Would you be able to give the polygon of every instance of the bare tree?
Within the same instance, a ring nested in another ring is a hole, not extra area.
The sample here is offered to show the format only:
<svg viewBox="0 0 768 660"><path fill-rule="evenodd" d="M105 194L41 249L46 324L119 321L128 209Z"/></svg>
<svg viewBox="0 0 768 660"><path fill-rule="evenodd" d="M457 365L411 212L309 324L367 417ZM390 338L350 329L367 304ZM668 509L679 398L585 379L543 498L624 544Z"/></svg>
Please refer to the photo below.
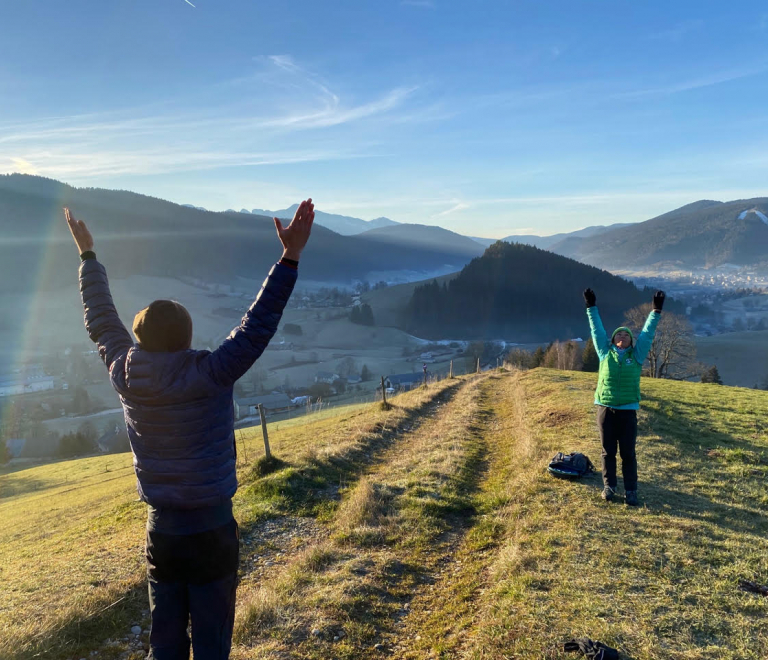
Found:
<svg viewBox="0 0 768 660"><path fill-rule="evenodd" d="M581 370L582 366L582 352L576 342L572 341L564 342L556 341L548 348L543 360L543 366L563 370Z"/></svg>
<svg viewBox="0 0 768 660"><path fill-rule="evenodd" d="M668 312L663 312L656 331L655 337L647 357L649 364L648 373L649 377L682 380L701 375L702 366L696 359L697 352L692 327L686 317ZM625 316L625 324L638 335L652 309L652 303L646 303L628 311Z"/></svg>
<svg viewBox="0 0 768 660"><path fill-rule="evenodd" d="M351 376L357 373L358 369L356 361L352 357L348 356L340 361L337 366L337 370L339 375L343 377Z"/></svg>

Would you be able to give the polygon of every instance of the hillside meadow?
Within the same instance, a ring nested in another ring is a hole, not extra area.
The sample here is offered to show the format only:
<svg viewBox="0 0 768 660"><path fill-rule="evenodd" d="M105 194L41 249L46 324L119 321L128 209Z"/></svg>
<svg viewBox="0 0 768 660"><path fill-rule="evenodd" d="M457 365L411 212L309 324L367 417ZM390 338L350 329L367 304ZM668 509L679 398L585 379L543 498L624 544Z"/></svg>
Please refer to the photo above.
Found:
<svg viewBox="0 0 768 660"><path fill-rule="evenodd" d="M765 554L768 459L768 393L711 385L645 380L638 441L641 507L602 502L598 474L573 483L548 476L545 465L557 450L583 450L597 464L600 454L592 404L593 374L538 369L530 372L491 372L444 381L395 398L390 410L374 403L270 425L275 462L264 462L259 428L237 432L240 487L234 505L241 528L241 576L233 658L372 658L561 659L563 642L580 635L602 640L633 660L756 659L766 657L768 599L738 590L739 579L768 583L768 559ZM144 506L137 501L129 454L79 459L0 474L0 581L0 658L143 658L146 634L131 635L132 625L148 628L143 560Z"/></svg>

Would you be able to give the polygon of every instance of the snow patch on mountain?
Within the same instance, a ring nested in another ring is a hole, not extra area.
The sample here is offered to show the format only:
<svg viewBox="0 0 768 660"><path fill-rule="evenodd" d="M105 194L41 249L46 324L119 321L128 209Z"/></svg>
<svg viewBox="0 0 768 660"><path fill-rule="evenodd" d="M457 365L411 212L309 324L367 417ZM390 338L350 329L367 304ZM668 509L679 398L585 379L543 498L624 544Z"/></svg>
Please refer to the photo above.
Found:
<svg viewBox="0 0 768 660"><path fill-rule="evenodd" d="M756 209L749 209L741 212L737 219L743 219L750 213L754 213L761 219L764 224L768 225L768 218L765 214L760 211Z"/></svg>

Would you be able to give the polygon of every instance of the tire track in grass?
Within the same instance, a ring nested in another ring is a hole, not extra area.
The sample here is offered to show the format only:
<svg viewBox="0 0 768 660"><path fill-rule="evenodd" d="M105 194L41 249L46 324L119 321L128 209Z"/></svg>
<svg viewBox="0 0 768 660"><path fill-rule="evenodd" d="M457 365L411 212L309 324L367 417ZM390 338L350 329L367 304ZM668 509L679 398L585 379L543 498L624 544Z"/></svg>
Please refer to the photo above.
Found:
<svg viewBox="0 0 768 660"><path fill-rule="evenodd" d="M414 598L393 638L400 639L399 645L393 647L397 658L452 658L457 656L470 637L470 632L478 619L478 601L486 591L489 581L488 567L502 538L504 526L493 513L507 504L512 477L511 468L514 443L509 440L516 430L514 416L510 414L510 384L515 375L491 377L481 384L481 398L485 412L482 431L478 440L484 453L484 469L476 475L477 482L472 492L472 505L475 515L454 533L452 541L435 561L435 583Z"/></svg>
<svg viewBox="0 0 768 660"><path fill-rule="evenodd" d="M485 449L481 442L483 418L481 383L489 377L479 376L464 381L452 401L424 413L419 425L385 452L380 463L372 467L348 493L331 521L329 538L307 549L299 558L287 566L274 581L248 593L238 618L234 658L353 658L376 657L392 645L390 637L397 629L397 622L414 596L435 581L440 561L451 548L471 512L471 492L477 482Z"/></svg>
<svg viewBox="0 0 768 660"><path fill-rule="evenodd" d="M317 519L330 515L327 505L338 501L339 484L355 483L363 471L380 460L381 455L406 432L416 429L424 417L455 395L462 383L458 380L432 385L428 392L415 392L396 397L391 408L385 411L373 404L370 408L342 418L339 422L341 437L335 434L332 442L326 442L319 450L314 447L288 455L287 467L262 477L239 474L243 485L235 500L236 514L241 523L241 573L244 591L261 582L268 581L308 547L318 544L328 536L329 529ZM74 652L79 658L95 652L100 656L111 657L128 652L135 646L133 637L124 640L119 630L128 631L134 622L147 627L145 572L140 570L140 576L121 592L111 588L75 612L60 600L39 609L49 621L17 631L23 639L18 644L45 651L47 657L69 659ZM260 490L251 488L258 482L272 482L266 490L283 488L279 506L253 515L248 506L248 495L260 498ZM290 439L302 431L302 426L283 432ZM121 573L120 566L105 567L107 574ZM308 428L323 428L324 419L315 427L311 420ZM324 443L323 432L311 438ZM143 528L143 514L139 521L131 522ZM142 554L137 550L130 559ZM74 561L81 561L79 556L73 556Z"/></svg>
<svg viewBox="0 0 768 660"><path fill-rule="evenodd" d="M280 513L251 523L241 521L241 582L258 582L269 578L299 552L324 540L330 533L330 528L319 520L329 517L327 507L338 503L342 489L349 490L365 472L386 461L386 452L410 433L416 432L422 423L432 417L439 408L454 397L461 385L459 380L435 387L427 394L416 393L424 399L411 408L395 404L387 411L377 413L373 421L358 431L358 438L345 437L343 441L327 446L321 455L312 448L299 462L298 471L290 466L266 478L265 490L270 493L280 490L280 495L288 496ZM258 488L245 489L246 497L258 497L263 490Z"/></svg>

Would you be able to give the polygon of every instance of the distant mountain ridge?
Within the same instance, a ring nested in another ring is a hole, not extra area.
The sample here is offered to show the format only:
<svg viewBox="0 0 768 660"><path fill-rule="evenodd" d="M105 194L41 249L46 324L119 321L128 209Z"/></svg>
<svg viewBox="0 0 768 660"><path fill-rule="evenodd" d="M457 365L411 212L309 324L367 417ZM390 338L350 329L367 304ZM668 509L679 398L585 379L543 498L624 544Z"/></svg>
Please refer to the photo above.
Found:
<svg viewBox="0 0 768 660"><path fill-rule="evenodd" d="M375 228L394 226L400 224L386 217L381 217L368 221L354 217L328 213L315 209L315 222L342 235L356 235ZM270 217L277 217L281 219L292 219L298 207L297 203L285 209L274 211L259 209L252 209L250 213Z"/></svg>
<svg viewBox="0 0 768 660"><path fill-rule="evenodd" d="M396 247L410 245L416 247L438 249L447 254L453 254L468 260L480 255L484 252L484 247L468 237L437 226L416 224L398 224L398 225L367 230L359 236L375 242Z"/></svg>
<svg viewBox="0 0 768 660"><path fill-rule="evenodd" d="M727 264L768 267L768 223L762 216L768 217L768 197L727 202L700 200L646 221L612 229L594 236L570 237L550 246L552 251L602 268L627 271L633 269L714 268Z"/></svg>
<svg viewBox="0 0 768 660"><path fill-rule="evenodd" d="M73 187L54 180L30 175L0 175L0 289L8 291L38 287L51 289L61 286L62 273L74 273L76 255L62 215L62 206L70 206L76 216L86 220L94 233L97 253L115 278L136 274L170 277L192 276L217 283L230 283L240 277L260 281L279 256L281 249L271 218L258 215L239 213L213 213L126 191ZM311 243L302 258L301 279L336 284L350 284L357 280L382 279L382 273L401 273L400 281L413 281L441 273L458 271L475 255L436 241L394 242L360 235L343 236L319 225L314 229Z"/></svg>
<svg viewBox="0 0 768 660"><path fill-rule="evenodd" d="M570 232L565 232L551 235L543 236L532 234L514 235L510 235L500 239L491 239L479 237L470 237L475 241L487 247L499 240L509 243L519 243L536 247L543 249L548 249L564 240L576 237L586 237L595 236L606 232L616 228L627 226L632 223L616 223L606 226L600 225L592 226Z"/></svg>
<svg viewBox="0 0 768 660"><path fill-rule="evenodd" d="M520 243L534 246L543 249L549 249L553 246L561 242L570 238L586 238L600 235L615 229L627 226L632 223L615 223L607 226L601 225L591 226L571 232L560 233L546 236L526 235L510 235L501 240L511 243Z"/></svg>

